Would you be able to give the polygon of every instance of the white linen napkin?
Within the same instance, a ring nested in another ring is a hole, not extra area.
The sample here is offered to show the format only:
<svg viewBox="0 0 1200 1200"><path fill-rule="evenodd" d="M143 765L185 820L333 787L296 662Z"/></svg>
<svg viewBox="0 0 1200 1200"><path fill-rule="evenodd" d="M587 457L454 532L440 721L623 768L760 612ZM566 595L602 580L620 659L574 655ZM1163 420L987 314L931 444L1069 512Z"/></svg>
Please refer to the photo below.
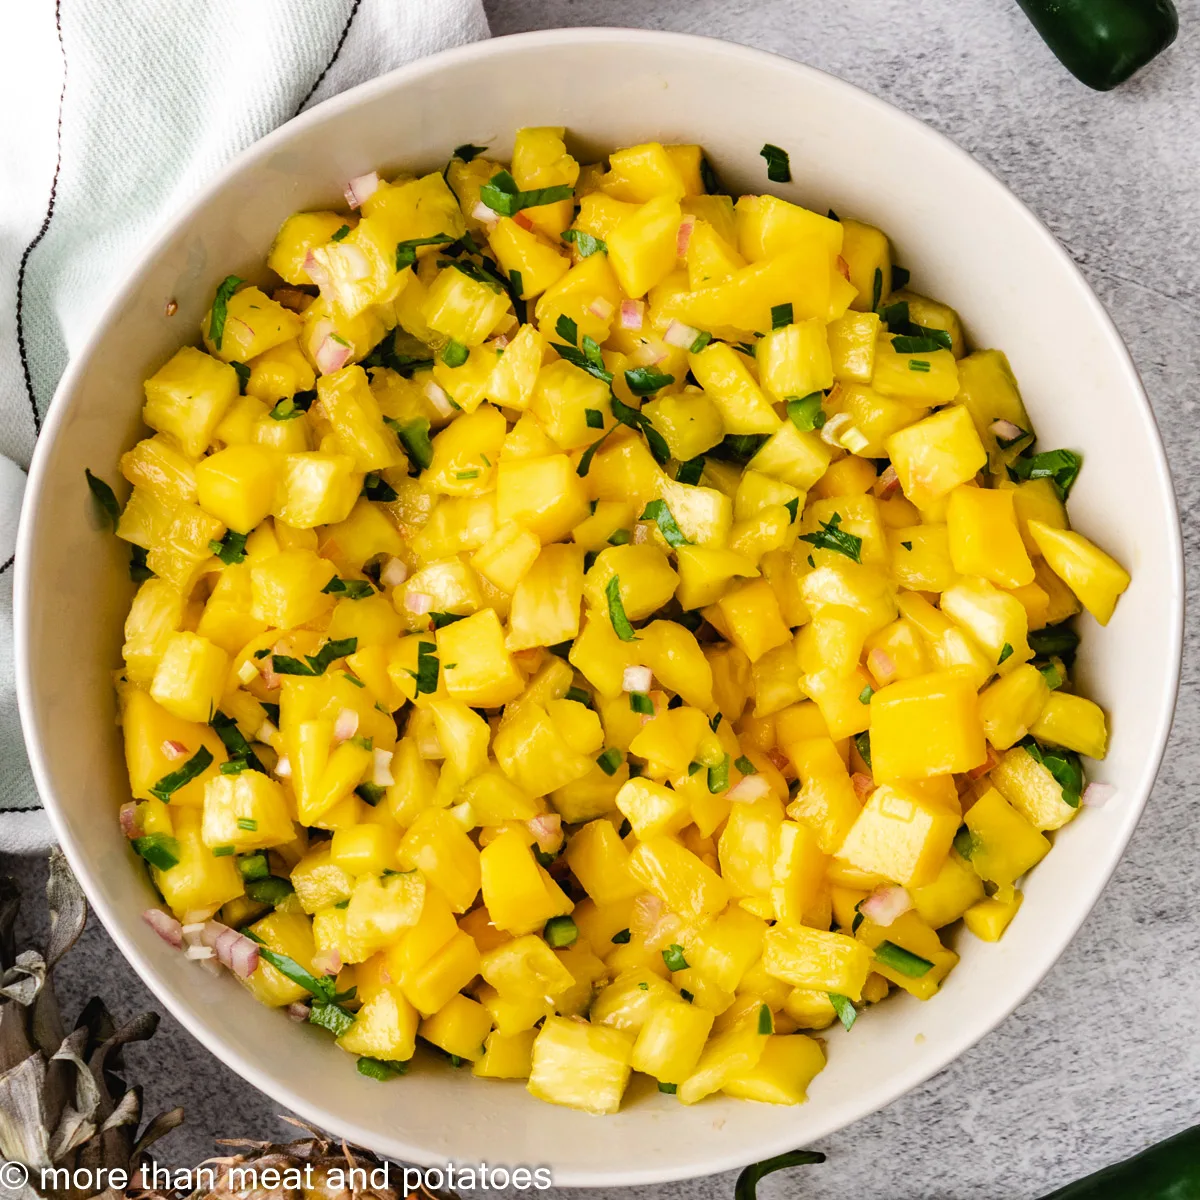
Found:
<svg viewBox="0 0 1200 1200"><path fill-rule="evenodd" d="M25 852L49 845L52 835L30 775L17 715L13 673L12 558L25 474L44 415L69 355L85 337L108 295L155 229L228 159L294 115L359 82L441 49L489 36L481 0L206 0L199 4L173 0L27 0L6 10L9 53L0 80L0 263L0 526L0 852Z"/></svg>

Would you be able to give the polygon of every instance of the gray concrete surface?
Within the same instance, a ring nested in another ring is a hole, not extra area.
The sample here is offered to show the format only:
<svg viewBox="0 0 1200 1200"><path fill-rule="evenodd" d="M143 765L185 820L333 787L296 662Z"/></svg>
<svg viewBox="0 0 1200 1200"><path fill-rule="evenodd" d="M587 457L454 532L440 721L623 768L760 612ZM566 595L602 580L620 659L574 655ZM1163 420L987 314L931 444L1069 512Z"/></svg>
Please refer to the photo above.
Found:
<svg viewBox="0 0 1200 1200"><path fill-rule="evenodd" d="M1063 241L1113 314L1138 363L1163 430L1178 489L1189 552L1189 593L1197 580L1197 538L1191 514L1200 488L1200 433L1196 430L1200 345L1193 322L1200 319L1200 0L1180 0L1183 33L1177 46L1130 85L1107 95L1092 93L1067 76L1009 0L486 0L494 34L581 24L646 26L725 37L816 65L876 93L948 134L1006 182ZM761 1195L831 1200L1016 1200L1034 1197L1200 1120L1200 905L1197 901L1200 830L1194 814L1200 765L1200 644L1193 628L1188 640L1179 710L1165 765L1143 821L1116 875L1081 934L1040 988L1002 1027L925 1086L819 1146L829 1162L763 1183ZM168 1018L154 1044L130 1055L147 1087L150 1108L186 1101L189 1123L163 1146L170 1162L193 1163L209 1152L213 1136L280 1136L275 1105L230 1073ZM94 921L60 975L68 1008L100 990L125 1014L156 1005ZM732 1195L732 1175L650 1189L662 1200L714 1200ZM41 887L42 866L28 861L12 864L31 887Z"/></svg>

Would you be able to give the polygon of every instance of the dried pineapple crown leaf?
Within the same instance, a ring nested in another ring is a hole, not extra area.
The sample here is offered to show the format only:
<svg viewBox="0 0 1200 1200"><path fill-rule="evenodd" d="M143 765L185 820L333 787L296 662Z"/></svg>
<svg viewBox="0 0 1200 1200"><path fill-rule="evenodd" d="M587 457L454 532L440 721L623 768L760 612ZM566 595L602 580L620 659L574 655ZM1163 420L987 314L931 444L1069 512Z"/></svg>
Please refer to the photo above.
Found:
<svg viewBox="0 0 1200 1200"><path fill-rule="evenodd" d="M0 878L0 1157L36 1168L84 1166L136 1171L147 1146L183 1121L182 1108L154 1118L138 1138L142 1112L141 1087L127 1087L119 1075L122 1047L152 1037L160 1018L148 1012L118 1026L100 998L93 999L83 1008L72 1032L65 1032L51 982L51 969L73 946L86 924L86 901L60 850L50 856L47 898L50 914L50 933L44 955L36 950L17 951L14 934L21 896L13 880ZM36 1195L29 1188L18 1200Z"/></svg>

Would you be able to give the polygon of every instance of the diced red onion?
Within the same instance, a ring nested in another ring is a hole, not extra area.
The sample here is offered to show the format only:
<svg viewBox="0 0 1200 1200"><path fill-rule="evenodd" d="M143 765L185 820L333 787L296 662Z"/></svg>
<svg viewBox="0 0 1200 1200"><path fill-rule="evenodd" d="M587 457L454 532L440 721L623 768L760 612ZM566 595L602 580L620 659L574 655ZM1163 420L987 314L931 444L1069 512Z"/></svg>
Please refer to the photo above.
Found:
<svg viewBox="0 0 1200 1200"><path fill-rule="evenodd" d="M190 960L206 960L215 958L215 951L210 947L198 944L187 946L185 953L185 957Z"/></svg>
<svg viewBox="0 0 1200 1200"><path fill-rule="evenodd" d="M683 259L686 255L695 223L695 216L684 216L677 234L677 257Z"/></svg>
<svg viewBox="0 0 1200 1200"><path fill-rule="evenodd" d="M137 804L133 802L127 802L120 807L119 814L120 825L124 836L131 840L140 836L137 819Z"/></svg>
<svg viewBox="0 0 1200 1200"><path fill-rule="evenodd" d="M867 657L867 668L880 684L887 684L895 678L897 671L896 664L890 655L881 648L877 647L870 651Z"/></svg>
<svg viewBox="0 0 1200 1200"><path fill-rule="evenodd" d="M667 358L667 352L661 340L655 338L651 340L645 338L630 357L630 361L636 366L651 366L659 364Z"/></svg>
<svg viewBox="0 0 1200 1200"><path fill-rule="evenodd" d="M998 438L1007 441L1014 441L1024 435L1025 431L1012 422L1005 419L998 419L989 426L990 431Z"/></svg>
<svg viewBox="0 0 1200 1200"><path fill-rule="evenodd" d="M391 751L377 749L373 751L372 783L379 787L391 786L394 782L391 766L393 755Z"/></svg>
<svg viewBox="0 0 1200 1200"><path fill-rule="evenodd" d="M595 316L602 321L607 320L612 316L615 310L615 306L607 297L601 296L596 296L588 306L588 312Z"/></svg>
<svg viewBox="0 0 1200 1200"><path fill-rule="evenodd" d="M250 939L239 933L230 946L229 953L229 968L237 978L245 979L253 975L257 968L260 958L258 945Z"/></svg>
<svg viewBox="0 0 1200 1200"><path fill-rule="evenodd" d="M311 959L315 973L330 976L336 976L341 970L343 965L340 953L335 948L316 952Z"/></svg>
<svg viewBox="0 0 1200 1200"><path fill-rule="evenodd" d="M528 231L532 231L534 226L532 221L524 211L518 211L513 218L514 223L523 229Z"/></svg>
<svg viewBox="0 0 1200 1200"><path fill-rule="evenodd" d="M890 926L894 921L913 907L911 896L905 888L898 886L886 886L878 888L859 904L859 910L864 917L881 926Z"/></svg>
<svg viewBox="0 0 1200 1200"><path fill-rule="evenodd" d="M546 853L552 853L561 845L563 837L561 816L556 813L543 813L527 821L527 826L542 851Z"/></svg>
<svg viewBox="0 0 1200 1200"><path fill-rule="evenodd" d="M475 220L488 224L499 221L499 214L481 200L476 203L470 214Z"/></svg>
<svg viewBox="0 0 1200 1200"><path fill-rule="evenodd" d="M1117 790L1114 785L1100 782L1090 782L1084 790L1081 797L1081 803L1089 807L1102 807L1115 796Z"/></svg>
<svg viewBox="0 0 1200 1200"><path fill-rule="evenodd" d="M423 615L431 611L434 598L427 593L416 591L408 591L404 599L404 606L407 611L416 615Z"/></svg>
<svg viewBox="0 0 1200 1200"><path fill-rule="evenodd" d="M201 932L201 939L205 947L210 947L222 965L231 970L241 978L247 978L256 969L259 957L257 944L235 929L216 921L208 921Z"/></svg>
<svg viewBox="0 0 1200 1200"><path fill-rule="evenodd" d="M292 770L289 758L285 755L280 755L276 764L274 772L279 778L291 778Z"/></svg>
<svg viewBox="0 0 1200 1200"><path fill-rule="evenodd" d="M690 349L700 334L699 330L676 320L672 320L663 334L663 340L671 345L685 349Z"/></svg>
<svg viewBox="0 0 1200 1200"><path fill-rule="evenodd" d="M771 788L767 780L760 774L746 775L728 790L727 795L731 801L745 803L752 803L770 794Z"/></svg>
<svg viewBox="0 0 1200 1200"><path fill-rule="evenodd" d="M330 284L330 277L327 269L315 256L310 250L304 259L302 267L314 284L324 291ZM332 321L328 321L328 325L332 329Z"/></svg>
<svg viewBox="0 0 1200 1200"><path fill-rule="evenodd" d="M389 557L386 562L380 574L380 581L387 587L394 587L402 585L408 578L408 569L403 560L397 557Z"/></svg>
<svg viewBox="0 0 1200 1200"><path fill-rule="evenodd" d="M857 797L860 801L865 801L874 789L875 785L872 777L860 772L854 772L851 777L851 782Z"/></svg>
<svg viewBox="0 0 1200 1200"><path fill-rule="evenodd" d="M177 949L183 946L182 927L179 921L173 916L157 908L152 908L143 911L143 918L159 937L168 944Z"/></svg>
<svg viewBox="0 0 1200 1200"><path fill-rule="evenodd" d="M264 687L269 691L278 689L281 685L281 677L273 669L273 656L269 655L258 661L258 667Z"/></svg>
<svg viewBox="0 0 1200 1200"><path fill-rule="evenodd" d="M899 479L894 465L890 464L877 478L872 489L876 496L882 499L890 497L900 485Z"/></svg>
<svg viewBox="0 0 1200 1200"><path fill-rule="evenodd" d="M503 349L509 345L509 338L502 334L492 339L491 344L492 348L498 351Z"/></svg>
<svg viewBox="0 0 1200 1200"><path fill-rule="evenodd" d="M638 300L625 299L620 306L620 324L623 329L636 331L642 329L644 316L644 304Z"/></svg>
<svg viewBox="0 0 1200 1200"><path fill-rule="evenodd" d="M188 752L188 747L180 741L169 739L162 743L161 749L164 756L170 759L178 759L184 757Z"/></svg>
<svg viewBox="0 0 1200 1200"><path fill-rule="evenodd" d="M243 320L237 317L227 316L226 327L227 331L231 331L232 326L239 326L247 332L248 337L252 339L255 335L255 329Z"/></svg>
<svg viewBox="0 0 1200 1200"><path fill-rule="evenodd" d="M307 1022L311 1012L311 1006L300 1001L296 1001L286 1007L286 1012L289 1018L297 1022Z"/></svg>
<svg viewBox="0 0 1200 1200"><path fill-rule="evenodd" d="M447 418L451 416L454 410L447 392L432 379L425 384L424 393L440 416Z"/></svg>
<svg viewBox="0 0 1200 1200"><path fill-rule="evenodd" d="M623 691L630 693L635 692L649 692L653 682L653 674L651 668L644 666L627 666L623 672Z"/></svg>
<svg viewBox="0 0 1200 1200"><path fill-rule="evenodd" d="M343 191L350 208L358 208L378 190L381 182L377 173L373 171L367 174L356 177L348 181Z"/></svg>
<svg viewBox="0 0 1200 1200"><path fill-rule="evenodd" d="M359 725L359 715L355 710L348 708L342 708L335 719L333 730L334 741L338 743L346 741L355 736Z"/></svg>
<svg viewBox="0 0 1200 1200"><path fill-rule="evenodd" d="M327 375L341 369L352 356L352 347L336 339L334 335L329 335L322 340L314 355L316 365L321 374Z"/></svg>
<svg viewBox="0 0 1200 1200"><path fill-rule="evenodd" d="M182 925L182 932L185 938L194 941L198 940L202 934L204 928L205 922L193 922Z"/></svg>
<svg viewBox="0 0 1200 1200"><path fill-rule="evenodd" d="M829 445L840 449L844 448L840 439L842 434L852 423L851 414L842 412L835 414L828 419L820 431L820 438Z"/></svg>

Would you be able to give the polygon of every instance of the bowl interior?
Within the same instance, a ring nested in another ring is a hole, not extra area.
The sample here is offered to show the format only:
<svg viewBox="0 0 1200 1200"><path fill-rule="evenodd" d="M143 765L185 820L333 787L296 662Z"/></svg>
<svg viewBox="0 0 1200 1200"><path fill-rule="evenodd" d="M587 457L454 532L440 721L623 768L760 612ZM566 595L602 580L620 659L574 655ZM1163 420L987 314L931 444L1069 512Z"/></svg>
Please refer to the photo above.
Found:
<svg viewBox="0 0 1200 1200"><path fill-rule="evenodd" d="M1178 674L1182 597L1178 522L1161 444L1129 358L1103 310L1049 234L1002 186L948 141L874 98L819 72L740 47L685 36L601 30L524 35L438 55L325 104L253 148L165 232L116 299L59 389L32 473L18 558L18 641L22 711L36 776L71 860L109 931L162 999L219 1057L277 1100L332 1131L399 1159L552 1165L559 1184L638 1183L714 1172L812 1141L874 1110L939 1069L1003 1018L1035 985L1083 921L1133 829L1165 744ZM761 190L877 223L888 231L917 288L957 307L973 345L1007 351L1044 448L1065 445L1083 450L1087 463L1072 498L1072 518L1130 568L1134 581L1106 632L1086 621L1080 665L1083 687L1112 714L1112 753L1091 772L1119 789L1117 799L1073 823L1028 881L1025 905L1001 944L959 939L963 963L931 1003L895 998L857 1024L852 1035L828 1034L829 1065L799 1110L713 1099L691 1110L651 1091L632 1094L620 1115L601 1120L533 1101L519 1083L488 1083L430 1063L388 1086L364 1079L324 1035L260 1007L230 979L212 979L163 945L139 918L153 894L120 834L115 811L127 794L109 672L119 661L123 615L131 593L123 547L98 530L83 480L84 466L114 480L116 457L140 435L141 381L193 334L219 279L255 271L283 217L299 209L341 203L342 181L376 167L437 168L457 143L485 143L504 158L516 127L563 123L582 157L647 139L702 142L731 192ZM796 183L769 186L758 150L767 141L788 149Z"/></svg>

